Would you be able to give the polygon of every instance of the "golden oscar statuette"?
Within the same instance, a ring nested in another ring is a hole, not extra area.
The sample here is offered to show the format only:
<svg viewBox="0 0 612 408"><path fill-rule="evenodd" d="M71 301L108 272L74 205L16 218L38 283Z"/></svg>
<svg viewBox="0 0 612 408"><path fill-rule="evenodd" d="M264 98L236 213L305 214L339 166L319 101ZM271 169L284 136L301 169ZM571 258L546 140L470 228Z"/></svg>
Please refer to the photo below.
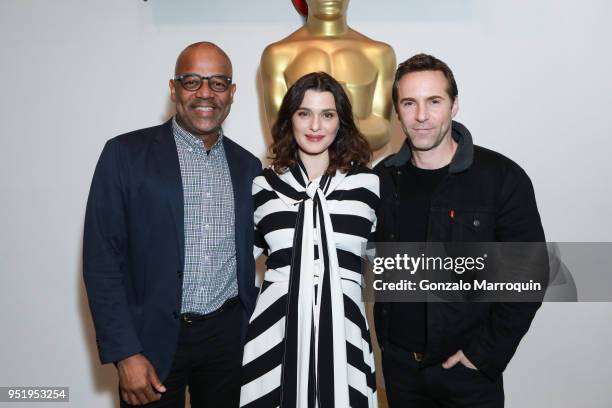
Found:
<svg viewBox="0 0 612 408"><path fill-rule="evenodd" d="M347 24L346 12L348 7L349 0L310 0L302 1L294 0L295 7L305 11L307 4L307 20L303 27L281 40L267 46L261 58L261 70L265 107L270 126L274 123L283 98L288 88L303 75L317 71L327 72L341 83L350 96L355 116L360 129L366 137L374 151L383 147L389 141L391 109L392 105L391 92L396 61L394 51L388 44L373 40L350 28Z"/></svg>

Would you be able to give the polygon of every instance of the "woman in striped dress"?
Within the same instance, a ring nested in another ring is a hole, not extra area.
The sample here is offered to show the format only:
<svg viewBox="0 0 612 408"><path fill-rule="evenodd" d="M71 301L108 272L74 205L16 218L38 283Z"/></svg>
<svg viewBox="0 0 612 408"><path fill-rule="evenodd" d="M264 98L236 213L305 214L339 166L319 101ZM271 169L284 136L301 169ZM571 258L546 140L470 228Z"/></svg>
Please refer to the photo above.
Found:
<svg viewBox="0 0 612 408"><path fill-rule="evenodd" d="M361 252L376 224L375 209L379 199L378 177L365 167L371 156L368 144L354 123L350 101L339 83L326 73L312 73L301 78L287 91L273 129L272 166L253 182L256 257L264 251L268 254L267 267L255 310L250 321L243 357L243 381L240 400L240 407L323 408L346 407L377 407L373 354L362 298Z"/></svg>

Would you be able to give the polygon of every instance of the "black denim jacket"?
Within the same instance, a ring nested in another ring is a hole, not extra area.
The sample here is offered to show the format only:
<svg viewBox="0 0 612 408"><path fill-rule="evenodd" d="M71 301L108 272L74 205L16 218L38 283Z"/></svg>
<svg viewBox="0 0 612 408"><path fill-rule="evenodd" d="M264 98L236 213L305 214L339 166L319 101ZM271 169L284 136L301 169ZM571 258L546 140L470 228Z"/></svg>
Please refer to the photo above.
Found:
<svg viewBox="0 0 612 408"><path fill-rule="evenodd" d="M538 211L532 184L524 170L511 160L496 152L473 145L471 135L465 126L457 122L452 123L452 136L459 146L449 166L449 172L432 195L427 238L428 242L544 242L545 238ZM503 371L514 354L520 341L527 331L540 303L429 303L428 308L427 346L423 366L438 364L460 349L477 368L491 379L497 378ZM403 168L411 158L410 146L406 141L398 153L385 159L374 168L380 179L380 205L377 212L376 242L395 242L401 228L410 228L397 222L401 209L400 200L403 195L409 195L411 191L401 191ZM374 310L376 329L379 343L383 349L386 344L389 320L388 304L377 303Z"/></svg>

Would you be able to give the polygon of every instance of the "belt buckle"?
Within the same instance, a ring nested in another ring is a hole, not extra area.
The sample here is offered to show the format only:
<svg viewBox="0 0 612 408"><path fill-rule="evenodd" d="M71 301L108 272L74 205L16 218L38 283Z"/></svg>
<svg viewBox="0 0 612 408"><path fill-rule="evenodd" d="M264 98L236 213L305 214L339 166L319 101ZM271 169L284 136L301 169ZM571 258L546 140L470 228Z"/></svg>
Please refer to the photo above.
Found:
<svg viewBox="0 0 612 408"><path fill-rule="evenodd" d="M423 359L424 354L421 352L411 352L411 353L413 357L416 362L421 362Z"/></svg>
<svg viewBox="0 0 612 408"><path fill-rule="evenodd" d="M185 313L181 315L181 319L184 320L182 321L188 324L193 323L193 319L189 317L189 314Z"/></svg>

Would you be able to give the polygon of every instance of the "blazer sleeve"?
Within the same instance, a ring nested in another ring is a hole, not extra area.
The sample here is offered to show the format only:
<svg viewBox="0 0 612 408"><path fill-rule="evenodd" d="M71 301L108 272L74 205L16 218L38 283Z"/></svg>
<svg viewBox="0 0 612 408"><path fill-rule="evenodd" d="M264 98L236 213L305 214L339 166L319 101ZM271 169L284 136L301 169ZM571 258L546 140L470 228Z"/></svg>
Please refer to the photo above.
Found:
<svg viewBox="0 0 612 408"><path fill-rule="evenodd" d="M120 145L118 139L111 139L105 146L96 167L88 199L85 218L83 248L83 275L96 333L96 339L100 357L102 363L116 362L132 355L142 352L143 349L137 335L134 323L129 308L124 283L128 266L127 251L128 242L127 205L128 196L124 181L126 169L122 165L120 155Z"/></svg>

